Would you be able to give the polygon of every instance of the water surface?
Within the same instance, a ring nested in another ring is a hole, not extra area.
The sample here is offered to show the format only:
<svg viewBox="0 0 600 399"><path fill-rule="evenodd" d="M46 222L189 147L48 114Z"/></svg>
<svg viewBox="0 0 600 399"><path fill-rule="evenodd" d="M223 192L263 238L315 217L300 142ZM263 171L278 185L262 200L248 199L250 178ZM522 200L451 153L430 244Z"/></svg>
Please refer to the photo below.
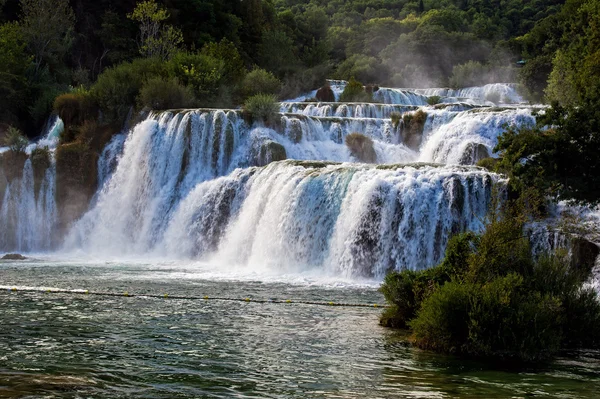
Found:
<svg viewBox="0 0 600 399"><path fill-rule="evenodd" d="M600 390L600 352L586 351L565 355L546 368L514 371L501 370L492 365L433 354L408 347L402 334L377 326L379 309L266 303L167 299L122 296L114 297L3 290L0 295L0 398L199 398L203 397L274 398L482 398L533 397L594 398ZM49 259L41 261L0 263L0 285L7 287L48 287L160 295L228 296L238 298L349 302L370 304L383 302L376 283L368 281L354 282L301 273L287 276L254 275L241 270L231 272L208 265L161 263L111 263L57 262Z"/></svg>

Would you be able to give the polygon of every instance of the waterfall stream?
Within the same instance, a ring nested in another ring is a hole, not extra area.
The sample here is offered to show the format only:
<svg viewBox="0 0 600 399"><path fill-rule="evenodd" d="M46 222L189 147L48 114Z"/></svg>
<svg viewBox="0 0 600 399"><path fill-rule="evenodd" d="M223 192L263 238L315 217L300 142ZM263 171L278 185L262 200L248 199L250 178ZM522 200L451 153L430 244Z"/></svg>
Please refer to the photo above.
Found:
<svg viewBox="0 0 600 399"><path fill-rule="evenodd" d="M389 269L430 267L441 260L448 238L455 232L480 229L489 205L492 185L505 183L501 177L473 166L480 159L491 155L499 135L508 127L535 124L534 111L540 107L525 106L512 85L499 84L461 90L439 89L378 89L374 96L378 103L330 103L304 102L302 98L281 104L281 122L276 126L248 125L240 111L205 109L153 113L127 133L116 135L98 158L98 190L87 213L72 225L64 238L53 235L57 219L55 167L49 168L41 184L34 184L30 160L25 164L22 177L1 185L0 224L4 227L0 236L0 249L30 252L53 250L80 252L100 257L151 256L181 259L202 259L259 270L293 270L320 269L337 275L380 277ZM372 139L376 165L362 163L344 142L355 131ZM426 116L418 130L405 124L418 113ZM55 123L40 143L52 142L57 135ZM509 104L499 107L490 106L488 97L498 97ZM331 82L337 97L343 89L344 82ZM428 105L429 96L440 96L438 105ZM391 121L397 113L401 121Z"/></svg>

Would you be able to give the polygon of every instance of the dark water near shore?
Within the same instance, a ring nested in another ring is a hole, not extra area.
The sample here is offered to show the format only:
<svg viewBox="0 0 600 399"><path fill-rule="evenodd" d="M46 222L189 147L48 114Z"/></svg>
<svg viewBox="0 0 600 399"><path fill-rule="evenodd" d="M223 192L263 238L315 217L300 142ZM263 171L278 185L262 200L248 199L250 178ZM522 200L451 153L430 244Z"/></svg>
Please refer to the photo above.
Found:
<svg viewBox="0 0 600 399"><path fill-rule="evenodd" d="M565 355L546 368L514 371L499 370L492 365L428 353L406 346L402 334L377 326L379 309L312 306L308 305L93 296L36 292L10 291L6 288L0 291L0 398L198 398L202 397L361 398L486 398L529 397L596 398L600 390L600 352L586 351ZM187 264L91 264L47 261L20 263L0 263L0 287L48 287L164 295L224 296L260 299L286 299L364 303L379 303L383 301L374 283L341 281L313 275L262 276L245 273L214 273L215 267Z"/></svg>

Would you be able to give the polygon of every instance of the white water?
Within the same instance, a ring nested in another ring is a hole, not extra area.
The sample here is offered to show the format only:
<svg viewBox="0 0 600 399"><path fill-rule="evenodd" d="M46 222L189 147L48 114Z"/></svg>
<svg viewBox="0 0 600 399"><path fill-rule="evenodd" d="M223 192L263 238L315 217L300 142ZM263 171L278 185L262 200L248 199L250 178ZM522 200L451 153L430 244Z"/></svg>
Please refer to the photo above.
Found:
<svg viewBox="0 0 600 399"><path fill-rule="evenodd" d="M427 96L440 94L404 89L379 89L375 96L390 104L359 104L282 102L282 123L274 129L260 125L248 126L237 111L205 110L152 114L129 132L114 137L101 154L98 163L99 189L88 211L64 237L52 237L52 225L56 223L54 196L54 168L49 170L43 196L34 195L30 183L12 182L6 192L10 199L1 226L12 226L7 220L18 213L23 227L5 229L16 237L0 239L5 250L44 251L61 242L61 251L99 258L153 258L209 261L213 265L246 269L254 273L323 271L330 274L352 278L358 276L380 278L389 268L425 268L439 262L451 232L480 229L487 207L491 185L500 178L475 167L456 166L474 164L484 153L491 154L504 125L533 124L532 107L520 106L495 110L480 99L491 91L507 90L508 84L493 88L467 89L459 93L445 91L447 105L427 106ZM356 131L372 138L377 164L409 164L417 161L448 165L410 165L381 168L360 164L345 144L345 138ZM428 117L416 146L406 146L404 125L393 126L391 113L409 114L421 109ZM322 164L279 162L260 168L278 155L272 151L279 144L288 159L336 162L345 164ZM336 95L342 93L344 82L334 82ZM16 184L28 186L26 190L15 191ZM46 209L42 215L36 209Z"/></svg>

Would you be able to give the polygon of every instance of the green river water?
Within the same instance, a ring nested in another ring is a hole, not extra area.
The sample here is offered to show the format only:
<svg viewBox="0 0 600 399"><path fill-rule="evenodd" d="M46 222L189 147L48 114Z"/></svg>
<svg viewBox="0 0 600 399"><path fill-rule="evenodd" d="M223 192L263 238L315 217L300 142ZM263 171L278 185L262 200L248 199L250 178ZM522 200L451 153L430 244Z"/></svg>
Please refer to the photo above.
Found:
<svg viewBox="0 0 600 399"><path fill-rule="evenodd" d="M379 309L267 303L191 300L120 296L114 297L43 292L46 288L83 289L121 293L162 295L223 296L238 298L347 302L370 304L384 302L375 282L342 281L314 275L272 276L253 275L244 271L221 273L216 265L157 263L95 263L46 259L37 261L0 263L0 380L0 398L431 398L600 398L600 352L586 351L565 354L549 366L519 370L504 370L493 365L433 354L409 347L401 333L378 326ZM25 287L39 287L41 292L24 292Z"/></svg>

